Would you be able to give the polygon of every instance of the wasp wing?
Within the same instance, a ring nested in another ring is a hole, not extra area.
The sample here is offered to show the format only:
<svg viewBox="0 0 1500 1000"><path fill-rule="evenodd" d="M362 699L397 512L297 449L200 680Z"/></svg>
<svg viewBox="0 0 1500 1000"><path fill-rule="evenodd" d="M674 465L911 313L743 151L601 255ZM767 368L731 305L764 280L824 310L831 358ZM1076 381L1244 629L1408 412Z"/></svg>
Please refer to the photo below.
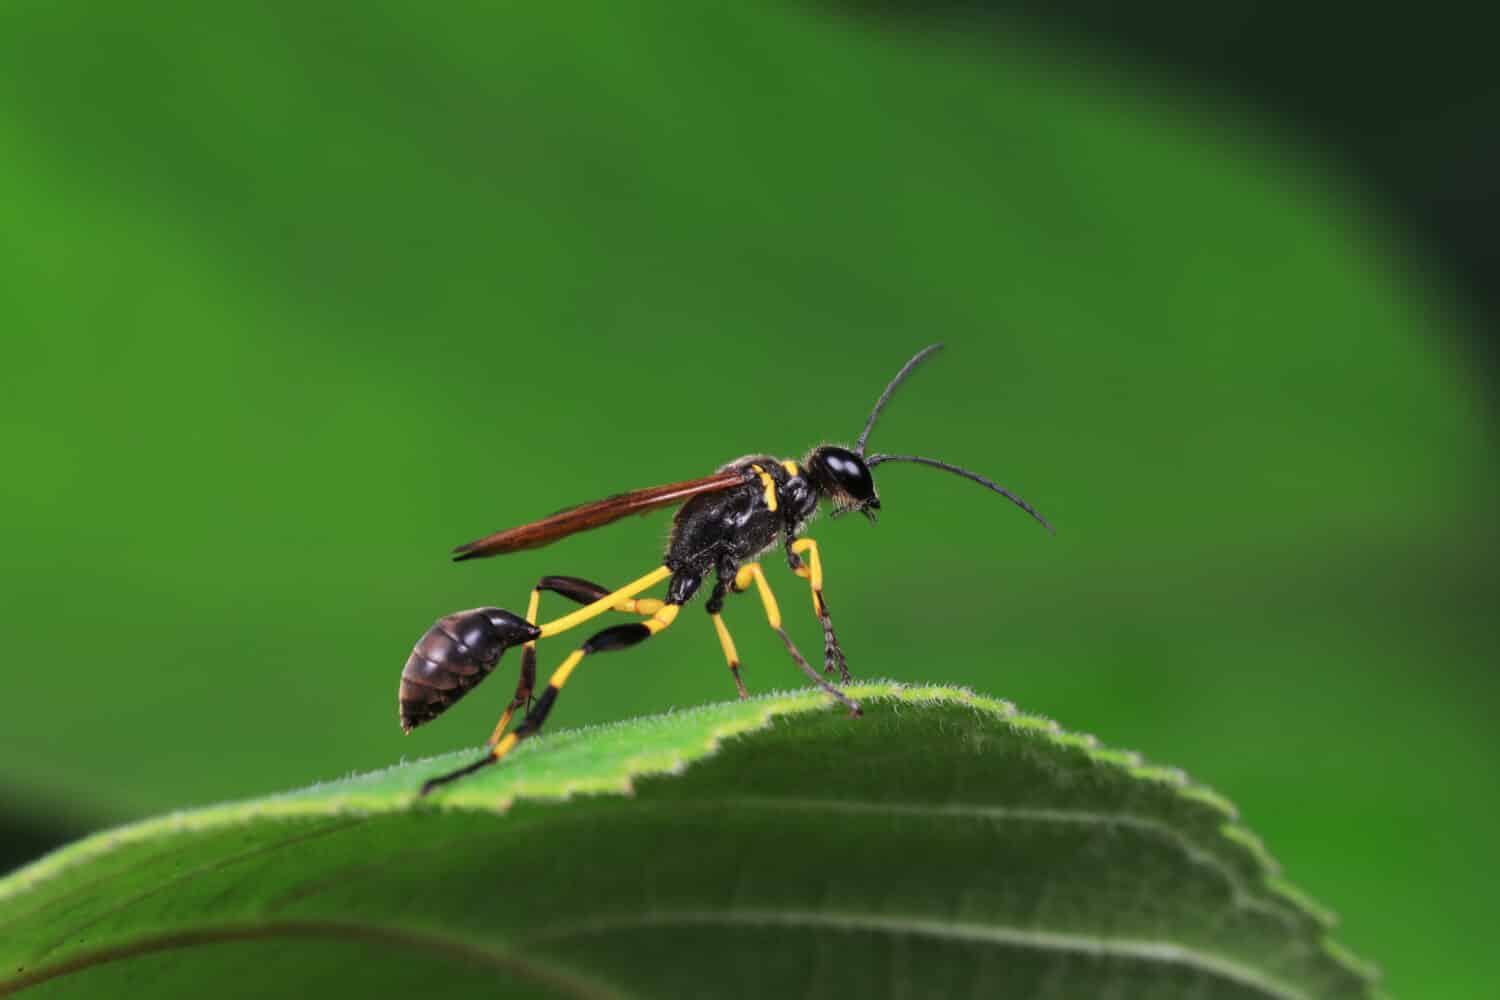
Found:
<svg viewBox="0 0 1500 1000"><path fill-rule="evenodd" d="M469 542L454 549L454 561L493 556L547 545L566 536L608 524L632 514L642 514L652 510L682 502L696 495L719 491L744 483L754 477L741 470L716 473L711 476L628 492L566 509L550 516Z"/></svg>

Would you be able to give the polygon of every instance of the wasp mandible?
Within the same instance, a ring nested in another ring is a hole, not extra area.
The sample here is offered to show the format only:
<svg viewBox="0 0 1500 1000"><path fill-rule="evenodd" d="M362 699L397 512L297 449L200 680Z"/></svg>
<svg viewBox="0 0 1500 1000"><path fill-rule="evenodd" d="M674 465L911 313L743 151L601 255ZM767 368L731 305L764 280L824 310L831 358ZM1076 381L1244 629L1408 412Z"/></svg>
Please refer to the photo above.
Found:
<svg viewBox="0 0 1500 1000"><path fill-rule="evenodd" d="M824 671L848 685L851 674L830 617L818 544L802 533L823 500L832 504L832 516L859 511L873 523L881 506L871 471L886 462L913 462L957 474L1006 497L1051 531L1051 525L1024 500L985 477L941 460L916 455L864 454L869 433L895 390L922 361L943 346L935 343L914 355L879 396L853 449L827 443L813 448L801 461L754 454L731 461L709 476L615 495L461 545L453 551L456 562L543 546L575 533L612 523L626 516L680 503L660 566L615 591L575 577L545 576L533 587L525 617L488 606L441 617L418 641L402 672L399 695L401 725L406 732L436 717L490 674L507 648L523 644L519 681L486 746L486 754L474 763L424 783L422 793L495 763L541 729L563 687L586 656L631 647L667 629L712 573L714 581L706 605L740 698L747 697L735 644L720 614L727 595L756 588L769 623L798 667L827 693L859 716L861 707L808 663L782 626L781 612L758 560L780 540L792 572L809 582L813 607L824 634ZM641 621L608 627L590 637L563 660L535 699L537 641L561 634L610 611L641 616ZM556 593L584 607L537 625L541 593ZM640 596L663 581L668 581L664 599ZM515 731L505 732L514 714L525 707L527 713Z"/></svg>

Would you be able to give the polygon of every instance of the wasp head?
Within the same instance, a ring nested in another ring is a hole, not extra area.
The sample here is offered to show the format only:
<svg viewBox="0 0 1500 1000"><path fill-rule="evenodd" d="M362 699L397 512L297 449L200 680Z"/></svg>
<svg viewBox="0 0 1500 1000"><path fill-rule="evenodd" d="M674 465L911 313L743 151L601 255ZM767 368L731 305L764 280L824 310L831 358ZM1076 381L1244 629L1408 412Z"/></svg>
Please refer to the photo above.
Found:
<svg viewBox="0 0 1500 1000"><path fill-rule="evenodd" d="M834 505L834 515L852 511L861 512L873 522L880 505L869 466L859 454L839 446L823 445L814 449L804 462L811 482L819 496L830 499Z"/></svg>

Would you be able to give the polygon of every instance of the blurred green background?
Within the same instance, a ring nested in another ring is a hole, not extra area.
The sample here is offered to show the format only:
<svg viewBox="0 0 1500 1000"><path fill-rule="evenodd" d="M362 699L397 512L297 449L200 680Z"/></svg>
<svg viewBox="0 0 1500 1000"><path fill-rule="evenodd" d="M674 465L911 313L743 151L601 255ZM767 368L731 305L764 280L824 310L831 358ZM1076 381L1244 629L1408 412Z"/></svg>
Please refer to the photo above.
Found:
<svg viewBox="0 0 1500 1000"><path fill-rule="evenodd" d="M1369 190L1275 119L994 14L981 31L848 9L762 5L717 9L384 4L217 7L155 1L139 5L9 3L0 14L0 433L5 455L0 621L11 650L0 739L0 820L11 865L78 831L175 807L267 792L481 741L511 689L505 676L408 738L396 726L395 683L410 645L438 614L484 603L524 610L527 589L546 572L622 583L652 566L667 528L664 514L498 561L450 565L450 545L609 492L697 475L749 450L799 456L814 442L853 439L884 382L922 344L949 344L886 411L873 446L960 461L1019 491L1059 526L1054 538L984 491L913 465L881 469L882 522L818 521L835 620L858 675L965 683L1190 772L1233 798L1298 883L1344 916L1343 941L1384 967L1393 992L1410 996L1475 996L1500 973L1490 936L1496 878L1483 860L1499 813L1495 772L1496 440L1474 311L1450 291L1427 240L1408 240ZM690 616L659 646L591 666L553 716L570 727L731 696L712 630ZM728 609L753 690L799 681L751 606ZM816 621L792 618L803 647L818 647ZM794 582L774 573L789 609L804 608Z"/></svg>

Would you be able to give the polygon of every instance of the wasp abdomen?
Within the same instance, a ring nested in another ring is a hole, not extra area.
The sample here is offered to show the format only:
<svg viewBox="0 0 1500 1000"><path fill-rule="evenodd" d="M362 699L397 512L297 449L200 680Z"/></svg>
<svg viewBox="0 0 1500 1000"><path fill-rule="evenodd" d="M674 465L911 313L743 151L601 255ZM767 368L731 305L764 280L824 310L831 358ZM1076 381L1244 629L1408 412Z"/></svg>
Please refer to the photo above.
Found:
<svg viewBox="0 0 1500 1000"><path fill-rule="evenodd" d="M399 690L400 718L403 730L408 731L440 714L486 677L493 669L506 649L536 638L541 634L538 627L507 611L496 608L479 608L450 614L438 620L418 641L403 670Z"/></svg>

